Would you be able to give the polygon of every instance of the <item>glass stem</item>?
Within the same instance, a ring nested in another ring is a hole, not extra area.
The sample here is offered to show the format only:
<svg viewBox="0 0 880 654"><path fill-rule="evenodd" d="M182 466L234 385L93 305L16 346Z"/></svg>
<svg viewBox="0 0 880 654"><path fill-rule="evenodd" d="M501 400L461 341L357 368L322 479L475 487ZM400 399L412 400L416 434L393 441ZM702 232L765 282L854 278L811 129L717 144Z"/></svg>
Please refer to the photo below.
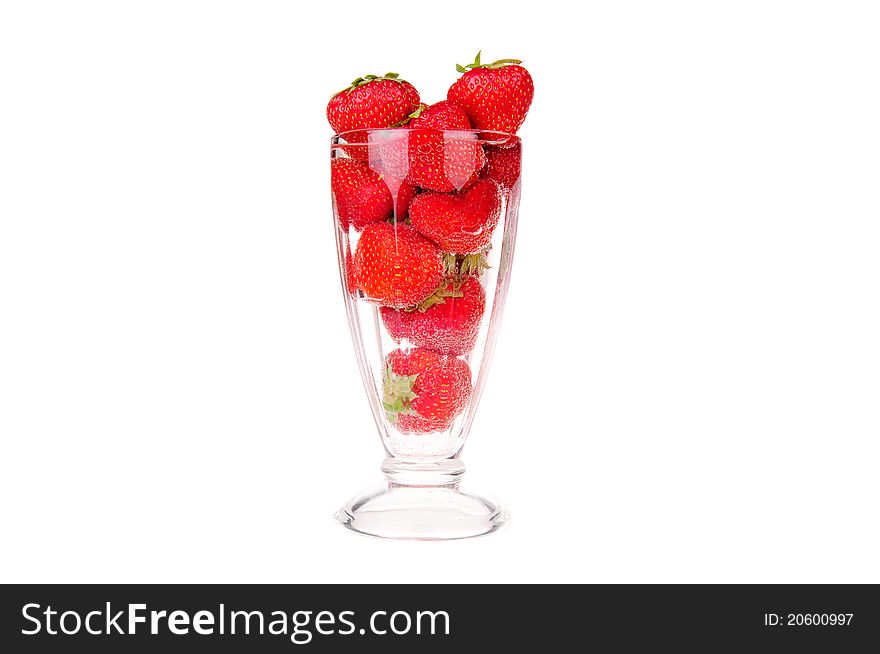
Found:
<svg viewBox="0 0 880 654"><path fill-rule="evenodd" d="M466 469L464 463L458 458L441 459L433 461L411 462L389 457L384 460L381 468L389 484L394 487L402 486L423 487L438 487L457 488L461 477Z"/></svg>

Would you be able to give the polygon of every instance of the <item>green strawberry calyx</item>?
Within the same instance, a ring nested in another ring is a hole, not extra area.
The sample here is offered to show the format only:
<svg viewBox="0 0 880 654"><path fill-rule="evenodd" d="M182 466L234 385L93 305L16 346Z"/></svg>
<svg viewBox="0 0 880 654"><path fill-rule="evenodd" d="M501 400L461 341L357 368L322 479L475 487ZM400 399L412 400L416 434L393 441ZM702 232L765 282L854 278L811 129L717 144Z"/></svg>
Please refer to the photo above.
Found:
<svg viewBox="0 0 880 654"><path fill-rule="evenodd" d="M474 62L464 66L456 63L456 68L457 72L462 73L481 68L490 69L496 69L501 68L507 65L517 65L522 63L522 61L518 59L502 59L491 63L481 64L481 51L479 51L475 57Z"/></svg>
<svg viewBox="0 0 880 654"><path fill-rule="evenodd" d="M460 272L463 277L474 275L481 276L485 270L491 267L489 263L485 251L467 255L463 259L460 265Z"/></svg>
<svg viewBox="0 0 880 654"><path fill-rule="evenodd" d="M412 402L418 395L412 390L419 375L399 375L393 372L390 363L386 367L383 383L383 407L389 423L396 424L399 415L412 415L417 413L411 407Z"/></svg>
<svg viewBox="0 0 880 654"><path fill-rule="evenodd" d="M456 254L452 253L446 253L443 255L444 275L447 277L458 277L458 258Z"/></svg>
<svg viewBox="0 0 880 654"><path fill-rule="evenodd" d="M443 285L410 311L417 311L424 312L436 305L445 303L446 298L459 298L465 295L460 289L461 283L457 280L453 280L452 282L444 281Z"/></svg>
<svg viewBox="0 0 880 654"><path fill-rule="evenodd" d="M382 76L372 75L372 74L359 77L352 81L350 85L335 94L334 97L342 93L350 93L357 88L370 83L370 82L383 80L388 81L394 81L400 83L408 83L404 80L399 78L399 74L394 72L389 72Z"/></svg>
<svg viewBox="0 0 880 654"><path fill-rule="evenodd" d="M446 276L455 278L460 280L472 276L481 276L485 270L491 268L487 257L491 246L488 246L485 250L476 253L464 255L459 255L448 253L444 255L444 271Z"/></svg>
<svg viewBox="0 0 880 654"><path fill-rule="evenodd" d="M393 128L397 127L401 127L409 123L410 121L420 117L421 114L427 109L427 105L422 102L416 110L415 110L404 119L396 123L391 126Z"/></svg>

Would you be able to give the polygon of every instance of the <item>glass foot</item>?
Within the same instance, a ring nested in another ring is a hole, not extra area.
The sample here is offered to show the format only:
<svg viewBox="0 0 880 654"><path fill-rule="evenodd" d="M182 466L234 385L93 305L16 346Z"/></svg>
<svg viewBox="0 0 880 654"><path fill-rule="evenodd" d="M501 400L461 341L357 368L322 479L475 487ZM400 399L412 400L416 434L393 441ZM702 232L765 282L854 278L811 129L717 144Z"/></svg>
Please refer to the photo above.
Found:
<svg viewBox="0 0 880 654"><path fill-rule="evenodd" d="M469 494L458 489L457 485L443 486L418 486L400 485L390 482L370 489L347 502L336 515L338 521L352 531L382 538L421 540L445 540L469 538L492 533L502 528L509 520L509 514L495 502L476 495Z"/></svg>

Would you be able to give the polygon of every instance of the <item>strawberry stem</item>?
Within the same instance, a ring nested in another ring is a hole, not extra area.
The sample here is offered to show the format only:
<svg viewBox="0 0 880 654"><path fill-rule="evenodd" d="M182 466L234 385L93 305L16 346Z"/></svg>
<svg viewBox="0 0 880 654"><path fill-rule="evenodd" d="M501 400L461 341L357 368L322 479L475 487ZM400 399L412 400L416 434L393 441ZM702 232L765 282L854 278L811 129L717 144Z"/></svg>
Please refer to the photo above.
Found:
<svg viewBox="0 0 880 654"><path fill-rule="evenodd" d="M393 128L397 127L401 127L407 124L412 120L418 118L421 114L421 113L427 109L427 104L421 103L417 109L410 114L404 119L396 123L391 126Z"/></svg>
<svg viewBox="0 0 880 654"><path fill-rule="evenodd" d="M522 61L518 59L501 59L491 63L485 64L481 64L481 51L479 51L475 57L474 62L465 66L456 63L456 68L457 72L464 73L479 68L494 69L501 68L507 65L517 65L522 63Z"/></svg>
<svg viewBox="0 0 880 654"><path fill-rule="evenodd" d="M445 303L446 298L458 298L463 297L464 293L459 289L460 285L456 280L451 284L447 281L444 281L441 287L413 309L423 312L436 305ZM453 288L449 288L450 284Z"/></svg>

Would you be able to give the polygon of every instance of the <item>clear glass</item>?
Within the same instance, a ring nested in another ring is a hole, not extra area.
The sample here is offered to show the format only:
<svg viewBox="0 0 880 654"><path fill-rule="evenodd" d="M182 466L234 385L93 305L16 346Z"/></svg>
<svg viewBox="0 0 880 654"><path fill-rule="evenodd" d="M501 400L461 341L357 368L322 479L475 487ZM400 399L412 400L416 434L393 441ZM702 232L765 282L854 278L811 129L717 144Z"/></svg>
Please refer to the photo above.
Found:
<svg viewBox="0 0 880 654"><path fill-rule="evenodd" d="M460 489L460 480L465 468L460 458L487 378L508 289L515 242L520 192L521 141L514 135L487 131L390 128L343 133L333 137L331 145L334 217L340 275L352 339L365 389L386 455L381 467L385 482L352 498L338 511L337 520L354 531L381 537L432 540L472 537L496 531L509 520L507 512L496 502ZM350 195L346 181L355 187L372 191Z"/></svg>

